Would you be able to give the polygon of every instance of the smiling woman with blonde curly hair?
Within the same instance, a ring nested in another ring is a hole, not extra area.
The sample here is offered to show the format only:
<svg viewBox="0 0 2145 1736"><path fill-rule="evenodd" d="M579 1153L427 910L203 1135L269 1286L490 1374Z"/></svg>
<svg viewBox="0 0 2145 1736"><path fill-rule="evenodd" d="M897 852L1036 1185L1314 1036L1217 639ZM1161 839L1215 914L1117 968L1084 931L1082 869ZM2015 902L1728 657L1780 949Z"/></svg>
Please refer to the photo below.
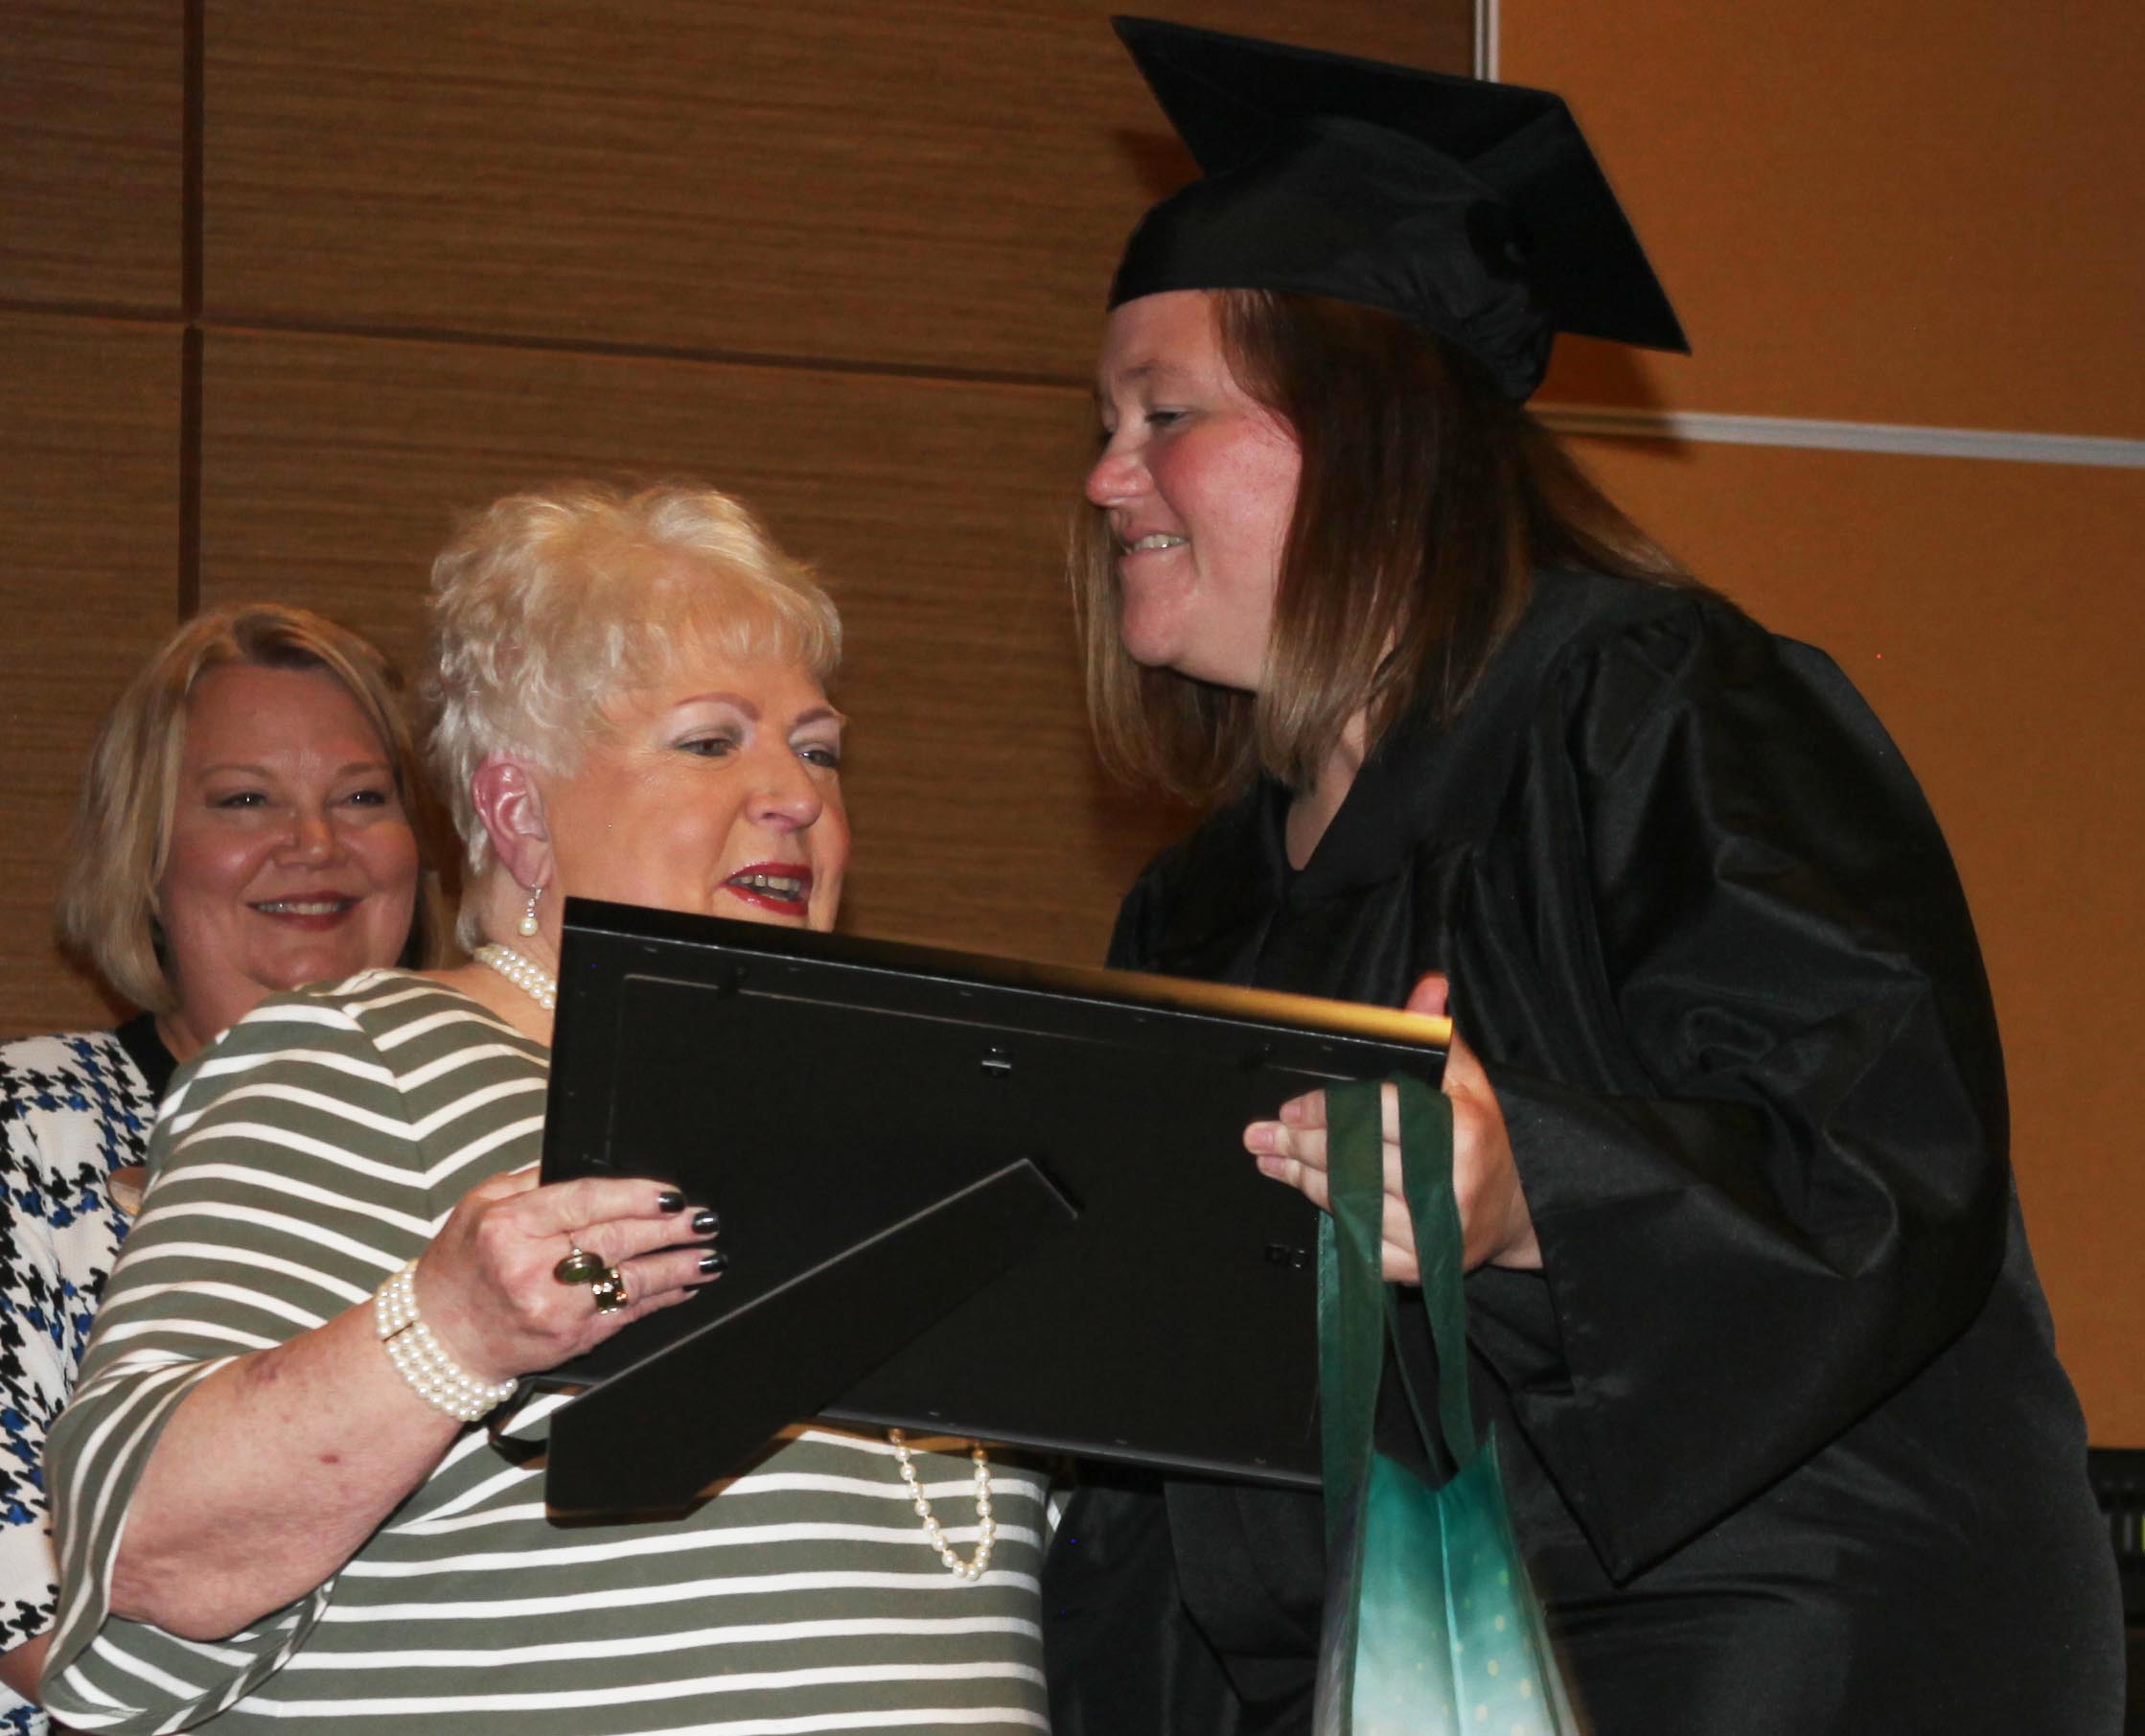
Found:
<svg viewBox="0 0 2145 1736"><path fill-rule="evenodd" d="M290 1718L333 1718L337 1731L542 1732L1041 1726L1041 1483L970 1451L804 1427L683 1516L552 1525L542 1505L542 1441L558 1396L516 1399L519 1377L554 1368L720 1276L717 1213L651 1179L537 1184L563 901L569 893L821 930L833 923L849 849L840 774L843 721L824 692L841 646L833 605L734 500L706 490L575 487L505 498L470 522L435 565L435 761L450 787L469 869L460 927L473 962L443 973L373 972L265 1006L226 1039L227 1066L185 1089L159 1136L160 1176L53 1457L68 1595L46 1683L56 1708L104 1730L284 1728Z"/></svg>

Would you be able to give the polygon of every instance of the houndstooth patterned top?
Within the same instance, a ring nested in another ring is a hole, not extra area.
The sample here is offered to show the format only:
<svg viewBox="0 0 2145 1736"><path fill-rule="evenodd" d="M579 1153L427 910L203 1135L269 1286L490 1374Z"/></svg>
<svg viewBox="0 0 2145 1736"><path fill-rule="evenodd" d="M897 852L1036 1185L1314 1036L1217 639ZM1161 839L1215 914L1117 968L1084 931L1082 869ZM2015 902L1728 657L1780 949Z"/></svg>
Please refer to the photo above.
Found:
<svg viewBox="0 0 2145 1736"><path fill-rule="evenodd" d="M6 1268L0 1286L0 1651L16 1647L53 1626L57 1581L41 1465L47 1427L72 1390L92 1321L127 1223L106 1185L113 1169L143 1163L159 1099L174 1066L146 1015L114 1031L34 1037L0 1046L0 1250ZM0 1686L0 1731L36 1736L47 1726L43 1714Z"/></svg>

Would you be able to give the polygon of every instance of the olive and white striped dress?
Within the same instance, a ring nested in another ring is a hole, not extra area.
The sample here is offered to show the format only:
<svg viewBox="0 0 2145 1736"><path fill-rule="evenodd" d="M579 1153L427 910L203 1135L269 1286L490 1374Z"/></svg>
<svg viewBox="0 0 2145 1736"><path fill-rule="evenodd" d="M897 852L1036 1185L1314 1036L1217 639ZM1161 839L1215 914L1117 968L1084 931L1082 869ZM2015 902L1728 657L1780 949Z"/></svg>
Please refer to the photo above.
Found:
<svg viewBox="0 0 2145 1736"><path fill-rule="evenodd" d="M311 1595L227 1641L195 1643L108 1614L109 1572L127 1501L164 1420L188 1389L228 1357L287 1339L356 1306L427 1242L457 1199L486 1176L534 1161L540 1145L546 1054L461 994L401 972L370 972L338 985L274 998L234 1028L181 1078L157 1135L150 1200L114 1278L72 1407L54 1431L52 1469L64 1592L45 1691L57 1716L84 1730L265 1729L313 1718L337 1733L494 1732L521 1736L641 1732L1006 1731L1045 1728L1038 1599L1044 1489L1030 1470L993 1468L998 1539L991 1571L973 1585L950 1575L925 1539L885 1440L807 1428L687 1517L657 1524L563 1527L548 1523L531 1450L558 1399L534 1400L496 1432L474 1425L346 1567ZM918 1454L919 1471L957 1548L975 1544L966 1457Z"/></svg>

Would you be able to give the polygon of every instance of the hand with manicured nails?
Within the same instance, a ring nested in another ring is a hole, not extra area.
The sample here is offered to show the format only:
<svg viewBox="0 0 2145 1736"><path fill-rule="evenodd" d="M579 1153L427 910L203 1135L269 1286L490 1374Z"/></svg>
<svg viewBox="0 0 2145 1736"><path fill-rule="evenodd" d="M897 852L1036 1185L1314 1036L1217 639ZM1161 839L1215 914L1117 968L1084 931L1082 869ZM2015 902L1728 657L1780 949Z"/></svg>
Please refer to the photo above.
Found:
<svg viewBox="0 0 2145 1736"><path fill-rule="evenodd" d="M350 1560L381 1521L434 1469L467 1424L417 1393L381 1347L369 1300L280 1345L234 1358L197 1383L174 1410L141 1478L113 1571L113 1610L196 1640L221 1639L312 1589ZM414 1273L419 1312L442 1349L468 1374L495 1383L558 1366L646 1314L680 1302L711 1277L716 1216L657 1181L590 1178L541 1187L534 1169L495 1176L468 1192L450 1215ZM621 1271L627 1306L601 1312L587 1283L561 1283L553 1270L575 1245Z"/></svg>
<svg viewBox="0 0 2145 1736"><path fill-rule="evenodd" d="M1465 1269L1488 1263L1516 1269L1540 1270L1542 1257L1516 1170L1503 1113L1482 1065L1455 1030L1443 1073L1442 1089L1451 1101L1454 1124L1454 1187L1462 1222ZM1325 1093L1318 1090L1283 1103L1278 1120L1252 1123L1245 1131L1245 1146L1257 1155L1261 1172L1299 1190L1322 1210L1329 1209L1326 1174ZM1388 1282L1419 1283L1411 1215L1402 1192L1397 1094L1389 1084L1382 1092L1384 1197L1382 1268ZM1444 975L1433 972L1420 980L1405 1003L1408 1011L1439 1017L1448 1012L1449 985Z"/></svg>
<svg viewBox="0 0 2145 1736"><path fill-rule="evenodd" d="M683 1301L714 1275L703 1267L716 1228L714 1215L657 1181L594 1178L541 1186L533 1169L493 1176L463 1196L418 1264L416 1283L420 1311L445 1349L469 1372L488 1380L506 1380L550 1369L585 1353L639 1318ZM628 1306L607 1312L595 1308L588 1285L559 1282L553 1268L575 1245L622 1274Z"/></svg>

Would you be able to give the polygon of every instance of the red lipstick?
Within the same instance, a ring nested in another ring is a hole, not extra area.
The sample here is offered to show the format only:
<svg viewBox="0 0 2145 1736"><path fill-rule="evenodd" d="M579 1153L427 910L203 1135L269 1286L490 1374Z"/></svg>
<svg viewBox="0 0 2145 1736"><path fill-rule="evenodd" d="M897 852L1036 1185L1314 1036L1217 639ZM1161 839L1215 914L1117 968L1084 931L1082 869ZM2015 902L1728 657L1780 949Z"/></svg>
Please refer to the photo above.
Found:
<svg viewBox="0 0 2145 1736"><path fill-rule="evenodd" d="M813 880L812 870L804 863L765 861L743 868L724 881L725 889L750 905L788 916L800 917L807 915Z"/></svg>

